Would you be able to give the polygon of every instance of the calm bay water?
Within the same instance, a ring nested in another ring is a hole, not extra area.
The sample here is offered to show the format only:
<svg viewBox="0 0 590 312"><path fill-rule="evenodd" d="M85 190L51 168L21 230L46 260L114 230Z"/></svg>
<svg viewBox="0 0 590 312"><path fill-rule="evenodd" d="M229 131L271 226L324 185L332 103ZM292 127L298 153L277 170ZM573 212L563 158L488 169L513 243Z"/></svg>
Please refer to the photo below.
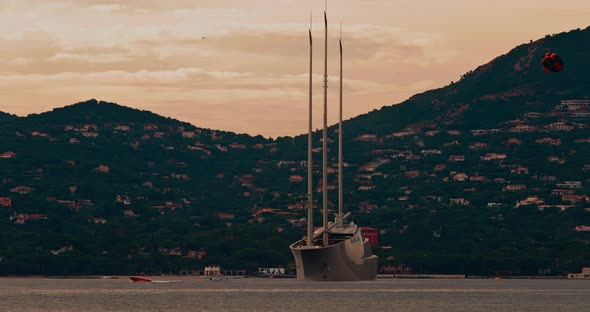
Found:
<svg viewBox="0 0 590 312"><path fill-rule="evenodd" d="M399 279L349 283L301 283L294 280L279 280L249 279L214 282L206 280L186 279L165 283L130 283L128 279L103 280L99 279L20 279L2 278L0 282L0 311L81 311L85 312L104 311L343 311L447 311L451 312L512 311L516 312L533 311L590 311L590 281L556 280L416 280Z"/></svg>

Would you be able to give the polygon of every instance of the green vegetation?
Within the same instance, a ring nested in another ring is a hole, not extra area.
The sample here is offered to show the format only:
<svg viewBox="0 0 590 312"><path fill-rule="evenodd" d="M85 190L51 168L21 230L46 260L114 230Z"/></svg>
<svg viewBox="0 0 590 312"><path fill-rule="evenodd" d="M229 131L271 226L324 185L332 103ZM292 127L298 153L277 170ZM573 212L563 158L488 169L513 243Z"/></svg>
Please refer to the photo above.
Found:
<svg viewBox="0 0 590 312"><path fill-rule="evenodd" d="M554 109L564 99L587 99L590 76L585 74L590 65L590 28L548 37L520 47L466 74L457 83L420 94L397 106L388 106L345 122L345 209L352 210L355 223L380 229L379 246L375 248L382 266L407 265L416 273L517 274L562 274L590 264L590 206L589 201L590 149L589 118ZM301 203L305 201L305 184L306 136L271 139L198 128L179 121L109 103L90 101L23 118L0 113L0 236L0 274L126 274L172 272L218 264L225 268L254 270L258 267L293 266L288 245L303 235L305 224ZM557 51L566 61L566 70L558 74L543 74L540 59L546 50ZM336 145L330 142L330 167L335 169ZM329 191L330 209L336 208L336 190ZM319 163L315 163L315 188L321 174ZM329 174L329 185L335 185L336 173ZM315 133L315 147L320 147L320 133ZM321 202L321 193L315 192L316 204ZM335 139L335 127L329 133ZM320 221L319 208L315 220Z"/></svg>

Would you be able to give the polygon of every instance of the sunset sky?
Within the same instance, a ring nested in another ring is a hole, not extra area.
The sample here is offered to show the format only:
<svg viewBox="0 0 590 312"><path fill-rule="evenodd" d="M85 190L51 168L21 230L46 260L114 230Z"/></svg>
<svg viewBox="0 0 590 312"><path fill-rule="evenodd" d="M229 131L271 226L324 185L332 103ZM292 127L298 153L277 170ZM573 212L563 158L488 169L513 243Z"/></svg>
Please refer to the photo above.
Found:
<svg viewBox="0 0 590 312"><path fill-rule="evenodd" d="M170 116L203 127L276 137L304 133L307 128L307 95L308 45L307 30L312 12L315 53L315 128L321 127L323 0L130 0L126 1L88 0L0 0L0 110L22 116L94 98ZM345 53L345 119L383 106L398 103L416 93L446 85L464 73L521 44L555 33L589 26L590 0L443 0L331 0L328 5L329 28L330 122L336 122L338 79L337 39L342 22Z"/></svg>

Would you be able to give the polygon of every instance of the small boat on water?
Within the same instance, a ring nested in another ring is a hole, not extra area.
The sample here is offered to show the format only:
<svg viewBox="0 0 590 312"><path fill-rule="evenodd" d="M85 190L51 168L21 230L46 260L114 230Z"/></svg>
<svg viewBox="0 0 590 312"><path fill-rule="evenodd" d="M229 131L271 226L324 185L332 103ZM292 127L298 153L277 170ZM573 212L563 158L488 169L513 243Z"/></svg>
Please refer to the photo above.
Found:
<svg viewBox="0 0 590 312"><path fill-rule="evenodd" d="M129 277L130 279L133 283L142 282L152 282L152 280L148 278L142 277Z"/></svg>

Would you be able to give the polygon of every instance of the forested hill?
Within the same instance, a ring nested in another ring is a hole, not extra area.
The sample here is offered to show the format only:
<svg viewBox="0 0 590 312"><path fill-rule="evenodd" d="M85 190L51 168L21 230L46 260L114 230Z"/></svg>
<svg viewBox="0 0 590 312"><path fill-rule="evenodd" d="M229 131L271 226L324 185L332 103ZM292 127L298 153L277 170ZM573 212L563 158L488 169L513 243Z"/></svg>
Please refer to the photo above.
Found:
<svg viewBox="0 0 590 312"><path fill-rule="evenodd" d="M374 247L383 270L407 269L419 273L516 274L563 274L590 264L590 160L589 110L590 82L590 28L554 35L519 47L470 72L449 86L419 94L396 106L388 106L345 122L345 210L353 211L354 222L379 229L379 243ZM305 227L305 184L306 137L270 139L201 128L158 115L92 99L46 113L19 118L0 113L0 274L114 274L159 273L164 267L175 272L220 263L224 268L293 267L288 245L303 234ZM336 140L334 126L330 130L329 196L331 210L336 206ZM559 73L544 74L540 58L548 50L558 53L565 61L565 70ZM315 163L316 204L321 202L319 163ZM314 144L314 159L320 159L321 145L318 135ZM564 106L562 100L580 100Z"/></svg>
<svg viewBox="0 0 590 312"><path fill-rule="evenodd" d="M18 117L13 115L2 112L0 112L0 124L2 123L6 123L11 122L17 119L18 119Z"/></svg>
<svg viewBox="0 0 590 312"><path fill-rule="evenodd" d="M492 127L500 122L521 117L527 110L544 111L552 110L555 103L563 99L589 98L590 78L587 71L590 66L590 27L553 35L548 35L543 39L519 46L486 64L464 74L459 81L438 89L428 91L414 96L399 105L386 106L380 109L352 119L346 125L347 132L354 135L372 128L381 133L397 131L413 123L425 122L440 125L452 125L457 128L466 129L474 129ZM543 55L549 51L559 54L565 62L565 71L554 74L546 74L541 63Z"/></svg>

